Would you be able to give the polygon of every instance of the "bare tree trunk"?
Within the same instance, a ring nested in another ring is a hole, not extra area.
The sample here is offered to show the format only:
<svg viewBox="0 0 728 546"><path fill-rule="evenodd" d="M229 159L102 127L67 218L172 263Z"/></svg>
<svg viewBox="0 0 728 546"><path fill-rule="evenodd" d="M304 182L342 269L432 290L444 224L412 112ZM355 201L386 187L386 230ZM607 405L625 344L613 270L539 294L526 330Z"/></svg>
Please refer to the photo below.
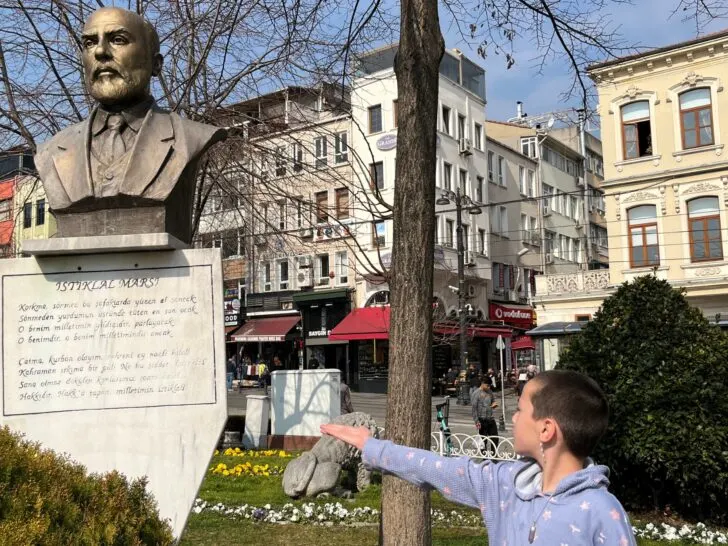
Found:
<svg viewBox="0 0 728 546"><path fill-rule="evenodd" d="M440 33L437 0L402 0L399 50L395 62L398 90L399 119L394 206L394 229L391 285L390 373L386 432L387 438L397 443L429 449L431 402L432 291L433 287L436 130L438 95L439 67L444 50L444 41ZM383 481L381 543L400 546L411 545L427 545L431 544L430 501L429 493L391 476L385 476Z"/></svg>

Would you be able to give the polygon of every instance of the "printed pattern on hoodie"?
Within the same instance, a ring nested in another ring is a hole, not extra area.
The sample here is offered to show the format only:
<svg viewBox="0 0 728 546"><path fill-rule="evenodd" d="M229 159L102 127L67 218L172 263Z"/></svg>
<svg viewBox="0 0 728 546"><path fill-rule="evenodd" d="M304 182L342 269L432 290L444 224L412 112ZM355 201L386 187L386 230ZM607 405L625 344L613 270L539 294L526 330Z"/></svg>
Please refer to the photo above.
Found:
<svg viewBox="0 0 728 546"><path fill-rule="evenodd" d="M621 504L607 489L609 483L607 467L592 464L562 480L553 494L545 495L541 493L541 469L535 461L528 459L518 461L493 463L489 461L476 463L466 457L456 458L442 457L432 452L403 446L372 438L366 441L361 457L367 467L390 473L418 486L438 490L449 500L479 509L487 529L490 544L494 546L527 546L531 526L536 520L536 531L533 544L545 546L637 546L631 525Z"/></svg>

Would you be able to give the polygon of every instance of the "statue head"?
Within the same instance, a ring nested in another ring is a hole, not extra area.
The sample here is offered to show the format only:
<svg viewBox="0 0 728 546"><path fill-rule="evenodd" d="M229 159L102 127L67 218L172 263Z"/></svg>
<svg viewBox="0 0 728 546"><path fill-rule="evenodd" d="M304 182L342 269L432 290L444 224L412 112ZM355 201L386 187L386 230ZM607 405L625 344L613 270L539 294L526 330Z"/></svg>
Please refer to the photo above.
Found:
<svg viewBox="0 0 728 546"><path fill-rule="evenodd" d="M138 14L123 9L110 7L97 10L87 20L82 35L82 57L86 87L92 97L106 107L119 108L135 104L149 97L151 77L159 75L162 67L162 57L159 51L159 38L153 26Z"/></svg>

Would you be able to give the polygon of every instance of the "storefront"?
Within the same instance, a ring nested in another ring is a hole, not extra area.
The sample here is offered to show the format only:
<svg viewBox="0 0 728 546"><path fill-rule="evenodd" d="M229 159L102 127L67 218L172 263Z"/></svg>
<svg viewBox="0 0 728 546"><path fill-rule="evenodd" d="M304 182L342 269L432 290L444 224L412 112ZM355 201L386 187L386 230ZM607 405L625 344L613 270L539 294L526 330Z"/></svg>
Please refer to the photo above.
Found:
<svg viewBox="0 0 728 546"><path fill-rule="evenodd" d="M342 289L300 292L293 296L294 303L301 313L302 321L303 347L299 354L299 363L302 368L307 369L315 367L340 370L342 381L347 382L351 381L349 346L346 340L330 340L329 334L347 315L351 307L350 297L351 293L347 287Z"/></svg>
<svg viewBox="0 0 728 546"><path fill-rule="evenodd" d="M535 312L531 306L506 303L490 302L489 307L489 315L491 320L500 321L513 329L513 338L506 340L506 369L523 368L531 364L536 364L535 344L525 333L535 327Z"/></svg>
<svg viewBox="0 0 728 546"><path fill-rule="evenodd" d="M292 369L297 367L296 350L296 343L300 338L300 314L290 315L251 318L230 335L231 340L238 344L238 357L240 361L249 361L254 364L262 360L271 370L282 369Z"/></svg>

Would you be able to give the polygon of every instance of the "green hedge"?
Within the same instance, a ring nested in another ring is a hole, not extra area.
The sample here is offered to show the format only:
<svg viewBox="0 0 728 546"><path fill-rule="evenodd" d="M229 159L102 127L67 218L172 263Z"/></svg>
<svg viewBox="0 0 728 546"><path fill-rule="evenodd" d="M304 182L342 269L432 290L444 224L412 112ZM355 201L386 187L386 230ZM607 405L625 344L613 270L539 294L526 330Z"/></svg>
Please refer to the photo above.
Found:
<svg viewBox="0 0 728 546"><path fill-rule="evenodd" d="M617 495L628 507L637 509L664 508L667 504L684 516L722 523L728 522L727 494L728 488L728 336L709 323L698 308L690 306L682 292L649 274L621 286L613 296L606 298L593 320L572 341L560 359L560 367L582 371L595 379L604 389L610 404L610 422L608 431L594 454L598 461L608 465L612 471L611 480Z"/></svg>
<svg viewBox="0 0 728 546"><path fill-rule="evenodd" d="M98 545L121 546L144 545L167 545L173 543L171 530L167 522L160 520L155 501L146 489L146 479L140 479L129 483L124 476L115 471L103 475L87 474L84 467L26 440L6 427L0 429L0 545L54 545Z"/></svg>

